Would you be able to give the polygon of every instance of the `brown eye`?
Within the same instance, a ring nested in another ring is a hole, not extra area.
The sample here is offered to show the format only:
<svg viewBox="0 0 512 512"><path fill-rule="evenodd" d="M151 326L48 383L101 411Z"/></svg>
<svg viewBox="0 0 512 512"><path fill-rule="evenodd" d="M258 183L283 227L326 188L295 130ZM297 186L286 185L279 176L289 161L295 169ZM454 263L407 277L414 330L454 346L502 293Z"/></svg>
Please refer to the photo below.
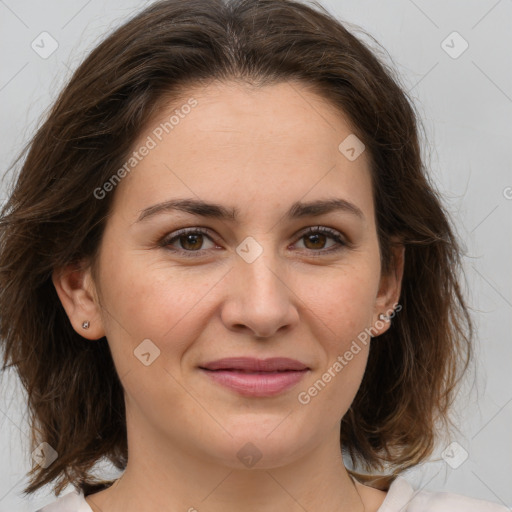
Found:
<svg viewBox="0 0 512 512"><path fill-rule="evenodd" d="M318 226L318 227L311 229L301 235L300 240L304 240L304 245L307 250L320 253L319 255L334 252L348 246L348 243L344 240L339 232L330 228ZM326 244L329 238L335 242L326 248Z"/></svg>
<svg viewBox="0 0 512 512"><path fill-rule="evenodd" d="M162 247L168 250L187 256L201 256L203 252L214 247L215 245L206 231L200 228L192 228L180 230L165 237L159 244ZM206 241L210 241L211 246L205 248L204 245Z"/></svg>
<svg viewBox="0 0 512 512"><path fill-rule="evenodd" d="M194 251L200 249L203 243L203 234L186 234L178 237L178 241L179 241L182 249Z"/></svg>
<svg viewBox="0 0 512 512"><path fill-rule="evenodd" d="M326 242L327 236L322 233L312 233L303 237L305 241L305 246L309 249L323 249Z"/></svg>

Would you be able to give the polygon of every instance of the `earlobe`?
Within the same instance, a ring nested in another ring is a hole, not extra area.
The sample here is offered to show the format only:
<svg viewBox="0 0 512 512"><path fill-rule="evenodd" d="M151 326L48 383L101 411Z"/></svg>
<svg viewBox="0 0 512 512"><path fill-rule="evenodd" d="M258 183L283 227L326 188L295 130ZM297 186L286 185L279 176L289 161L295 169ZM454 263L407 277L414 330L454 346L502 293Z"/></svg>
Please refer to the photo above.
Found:
<svg viewBox="0 0 512 512"><path fill-rule="evenodd" d="M402 244L397 244L392 247L393 257L393 262L392 267L386 275L382 275L379 285L379 289L375 305L374 318L374 324L375 328L378 332L377 336L382 334L387 331L391 324L393 317L403 308L399 303L405 260L405 246Z"/></svg>
<svg viewBox="0 0 512 512"><path fill-rule="evenodd" d="M52 274L52 280L60 300L75 331L85 338L93 340L101 338L105 335L102 319L100 312L101 307L99 303L92 278L91 273L89 268L84 268L78 264L71 264L63 268L54 270Z"/></svg>

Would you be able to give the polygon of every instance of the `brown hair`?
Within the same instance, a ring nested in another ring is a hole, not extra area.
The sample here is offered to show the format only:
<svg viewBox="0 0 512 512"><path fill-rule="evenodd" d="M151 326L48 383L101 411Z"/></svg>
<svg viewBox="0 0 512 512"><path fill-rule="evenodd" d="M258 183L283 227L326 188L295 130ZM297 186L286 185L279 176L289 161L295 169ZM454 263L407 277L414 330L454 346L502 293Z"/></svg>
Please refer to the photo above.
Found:
<svg viewBox="0 0 512 512"><path fill-rule="evenodd" d="M428 178L420 152L418 115L391 68L319 4L309 5L294 0L167 0L154 3L112 33L80 65L13 168L25 157L18 178L2 211L0 221L0 337L4 352L4 369L14 366L28 395L32 449L44 440L58 452L58 458L45 469L36 464L29 473L31 480L23 492L30 493L53 481L57 496L69 482L89 494L112 484L92 476L91 470L102 457L124 470L128 458L123 390L105 338L87 343L71 326L51 280L52 270L86 258L94 264L115 191L99 201L94 194L126 160L142 128L163 103L178 97L187 87L207 84L213 80L234 80L258 86L292 80L312 88L351 120L370 157L378 234L384 273L392 268L391 245L394 236L403 241L406 249L400 313L371 349L362 385L342 422L340 442L355 466L351 474L384 491L400 472L425 460L433 451L440 420L446 428L453 423L448 414L457 388L472 358L472 322L460 287L461 250L435 187ZM389 468L387 478L369 478L354 470L359 463L366 473Z"/></svg>

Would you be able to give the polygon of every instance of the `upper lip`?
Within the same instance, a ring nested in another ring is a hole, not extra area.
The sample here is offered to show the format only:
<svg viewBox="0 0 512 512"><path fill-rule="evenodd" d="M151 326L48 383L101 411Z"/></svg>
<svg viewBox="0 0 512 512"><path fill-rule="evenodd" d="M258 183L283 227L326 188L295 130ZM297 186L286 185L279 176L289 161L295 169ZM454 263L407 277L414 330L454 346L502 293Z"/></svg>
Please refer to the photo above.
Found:
<svg viewBox="0 0 512 512"><path fill-rule="evenodd" d="M284 357L279 357L263 359L248 357L232 357L228 358L224 358L209 362L199 367L203 369L214 370L237 370L263 372L270 372L292 370L299 371L309 369L308 366L297 360Z"/></svg>

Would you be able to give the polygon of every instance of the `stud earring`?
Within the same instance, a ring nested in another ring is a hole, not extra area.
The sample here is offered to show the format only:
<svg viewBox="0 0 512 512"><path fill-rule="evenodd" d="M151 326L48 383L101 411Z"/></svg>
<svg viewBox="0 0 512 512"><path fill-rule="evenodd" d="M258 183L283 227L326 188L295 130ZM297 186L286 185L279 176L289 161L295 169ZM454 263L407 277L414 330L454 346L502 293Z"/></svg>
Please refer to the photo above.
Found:
<svg viewBox="0 0 512 512"><path fill-rule="evenodd" d="M379 317L380 321L381 320L387 321L386 322L390 320L390 317L389 316L384 314L380 314Z"/></svg>
<svg viewBox="0 0 512 512"><path fill-rule="evenodd" d="M82 328L84 329L88 329L90 325L90 322L88 321L84 321L82 324Z"/></svg>

